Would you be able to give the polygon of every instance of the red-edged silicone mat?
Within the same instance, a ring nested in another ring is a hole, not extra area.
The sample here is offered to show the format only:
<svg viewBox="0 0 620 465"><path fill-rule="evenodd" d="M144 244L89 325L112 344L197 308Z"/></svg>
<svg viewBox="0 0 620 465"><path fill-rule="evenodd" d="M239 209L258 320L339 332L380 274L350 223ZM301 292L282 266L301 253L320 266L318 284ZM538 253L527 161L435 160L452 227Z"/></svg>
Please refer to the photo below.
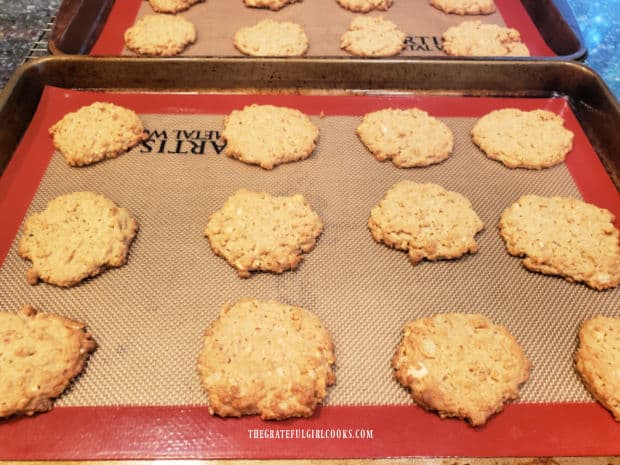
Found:
<svg viewBox="0 0 620 465"><path fill-rule="evenodd" d="M209 416L205 401L203 405L122 405L57 407L50 412L29 418L14 418L0 422L0 460L199 458L364 458L406 456L576 456L620 454L620 426L604 408L593 402L558 402L512 403L481 428L473 428L459 420L444 420L413 405L326 405L311 418L266 423L257 418L225 419ZM562 115L568 128L575 133L574 148L565 161L568 171L584 200L609 209L620 218L620 195L609 178L566 101L560 98L525 99L410 96L327 96L176 94L82 92L46 87L34 118L0 181L0 259L4 261L15 239L22 221L55 153L46 130L66 113L93 102L103 100L123 105L143 114L198 115L224 114L250 103L266 103L297 108L311 115L324 117L357 116L386 107L419 107L438 117L479 117L494 109L510 106L526 110L544 108ZM531 275L537 279L553 279L562 285L575 286L557 279ZM617 292L605 294L590 291L592 296L606 295L617 299ZM78 380L78 385L89 381L88 372ZM3 296L8 289L0 289Z"/></svg>
<svg viewBox="0 0 620 465"><path fill-rule="evenodd" d="M179 13L198 23L198 41L214 41L222 44L217 53L197 53L201 55L223 56L230 55L241 55L232 46L232 38L236 30L242 24L246 27L264 17L277 20L285 20L301 22L307 28L313 28L312 21L330 23L336 16L345 14L347 18L336 32L332 31L335 26L327 26L324 32L317 34L324 41L328 36L336 47L318 54L312 49L312 39L308 56L326 56L345 55L337 46L339 35L345 31L349 21L356 15L351 12L346 12L336 4L335 0L314 1L312 14L301 14L299 18L289 11L298 8L310 8L304 4L294 4L275 13L262 9L246 12L238 0L240 10L237 15L242 13L249 14L253 18L234 26L230 17L223 17L215 24L210 24L206 27L200 27L201 15L192 18L192 12L204 7L199 4L188 11ZM392 18L408 36L403 56L446 56L441 53L441 33L447 28L437 11L425 0L416 5L395 5L412 9L403 14L411 18ZM495 0L498 11L493 17L498 16L493 21L484 15L465 17L457 15L446 15L450 20L450 25L455 25L462 21L476 19L485 22L502 22L508 27L518 29L532 56L551 57L556 55L546 43L521 2L517 0ZM143 0L124 0L115 2L101 32L90 53L94 56L115 56L128 53L124 46L124 32L135 23L142 8L152 13ZM408 24L424 9L434 12L424 22L435 24L432 18L437 17L437 24L429 29L426 23L423 29L428 29L424 34ZM390 10L386 12L377 12L390 19ZM181 55L194 55L190 48ZM218 8L214 4L206 7Z"/></svg>

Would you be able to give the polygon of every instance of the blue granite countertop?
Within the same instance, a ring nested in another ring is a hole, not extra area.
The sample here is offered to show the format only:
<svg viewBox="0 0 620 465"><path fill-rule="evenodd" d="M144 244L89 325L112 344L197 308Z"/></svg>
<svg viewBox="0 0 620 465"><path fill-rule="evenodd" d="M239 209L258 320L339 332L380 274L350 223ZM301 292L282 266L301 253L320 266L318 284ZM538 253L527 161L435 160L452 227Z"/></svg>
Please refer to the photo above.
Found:
<svg viewBox="0 0 620 465"><path fill-rule="evenodd" d="M620 37L620 0L567 0L573 11L583 35L588 53L585 63L597 71L616 95L620 97L620 48L618 44ZM0 88L3 88L14 69L21 63L49 19L56 12L61 0L0 0Z"/></svg>

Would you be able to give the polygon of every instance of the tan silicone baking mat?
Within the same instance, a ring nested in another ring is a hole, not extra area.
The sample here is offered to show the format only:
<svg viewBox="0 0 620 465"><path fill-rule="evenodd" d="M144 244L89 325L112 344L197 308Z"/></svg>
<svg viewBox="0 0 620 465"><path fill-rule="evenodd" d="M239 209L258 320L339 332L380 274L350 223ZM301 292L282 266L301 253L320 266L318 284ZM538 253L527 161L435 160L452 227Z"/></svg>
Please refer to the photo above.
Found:
<svg viewBox="0 0 620 465"><path fill-rule="evenodd" d="M349 56L339 45L341 36L348 28L352 20L359 14L341 8L335 0L307 0L287 6L276 12L270 10L244 7L242 0L206 0L179 14L193 23L198 31L198 40L181 54L187 56L233 56L241 54L233 45L233 37L236 31L243 27L252 26L261 20L269 18L278 21L291 21L300 24L306 33L310 45L307 56ZM448 15L430 5L427 0L396 0L387 11L376 11L368 14L380 15L396 24L398 28L408 36L402 56L445 56L441 49L441 36L444 31L466 19L477 19L490 24L506 25L499 11L489 15L477 15L465 18L458 15ZM154 12L148 2L142 2L136 20ZM134 53L124 48L122 55L134 55Z"/></svg>
<svg viewBox="0 0 620 465"><path fill-rule="evenodd" d="M55 153L30 207L30 213L42 210L50 199L70 191L91 190L104 194L131 211L141 224L127 264L67 290L44 284L29 287L24 277L29 265L16 254L15 241L0 272L0 288L3 308L14 311L25 302L84 321L100 345L85 373L56 404L64 406L139 405L206 405L195 367L204 328L216 318L222 304L246 297L276 300L305 307L317 314L334 336L337 358L337 383L330 391L326 405L373 404L377 405L411 403L407 393L391 378L390 359L400 339L401 329L409 320L438 312L479 312L508 327L522 344L533 365L532 377L522 390L524 402L587 401L591 399L574 373L572 358L579 322L595 313L618 315L620 289L600 293L581 285L526 271L518 259L508 256L495 226L502 210L523 194L580 196L564 164L543 171L511 170L481 154L468 137L475 118L441 118L455 131L455 153L443 163L423 169L397 169L390 163L377 163L354 134L361 117L345 116L312 117L321 130L317 150L309 159L267 171L218 155L223 115L182 115L142 114L142 118L153 136L146 144L121 157L80 169L67 167L61 156ZM279 275L260 272L241 280L226 261L214 255L202 233L208 217L241 187L281 195L302 193L325 222L325 231L297 270ZM404 253L373 242L366 225L369 212L389 187L401 179L437 183L467 196L487 227L478 237L480 253L453 261L425 262L413 267Z"/></svg>

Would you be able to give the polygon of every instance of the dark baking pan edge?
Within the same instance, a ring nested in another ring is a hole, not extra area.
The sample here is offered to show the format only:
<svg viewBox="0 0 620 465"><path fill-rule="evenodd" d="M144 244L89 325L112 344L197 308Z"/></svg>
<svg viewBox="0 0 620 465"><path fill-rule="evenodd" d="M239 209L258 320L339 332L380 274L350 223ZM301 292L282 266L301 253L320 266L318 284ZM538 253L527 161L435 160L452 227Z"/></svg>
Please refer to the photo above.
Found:
<svg viewBox="0 0 620 465"><path fill-rule="evenodd" d="M63 88L120 90L202 92L214 91L235 92L287 92L306 93L324 91L344 93L405 92L419 94L514 97L538 97L561 96L567 99L616 186L620 189L620 139L616 136L620 123L620 105L599 76L585 65L573 62L519 61L412 60L408 61L390 60L372 61L357 59L348 60L266 59L214 59L182 58L163 61L139 58L99 58L64 56L37 59L19 68L0 96L0 173L4 170L34 114L44 86L49 85Z"/></svg>
<svg viewBox="0 0 620 465"><path fill-rule="evenodd" d="M72 54L87 55L90 51L98 38L115 0L63 0L59 8L48 45L49 50L54 54ZM558 55L554 57L541 57L542 60L584 60L587 54L582 35L571 9L566 0L521 0L532 20L549 46ZM412 58L400 58L407 61ZM452 59L447 56L441 59ZM494 58L500 61L504 58Z"/></svg>

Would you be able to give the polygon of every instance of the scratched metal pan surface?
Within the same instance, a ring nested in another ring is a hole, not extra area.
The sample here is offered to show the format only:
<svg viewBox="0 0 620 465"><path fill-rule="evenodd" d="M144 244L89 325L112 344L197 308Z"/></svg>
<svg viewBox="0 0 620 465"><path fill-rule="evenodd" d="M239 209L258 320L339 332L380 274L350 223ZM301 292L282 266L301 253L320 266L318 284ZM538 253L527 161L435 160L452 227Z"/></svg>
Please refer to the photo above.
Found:
<svg viewBox="0 0 620 465"><path fill-rule="evenodd" d="M549 60L583 60L587 52L578 25L566 0L496 0L498 9L494 14L473 16L448 15L430 6L427 0L417 0L413 2L397 2L387 11L379 13L397 24L406 35L405 48L399 58L403 59L422 58L449 58L443 53L441 35L448 27L469 19L516 28L530 48L533 57ZM245 8L241 2L201 2L180 14L194 23L198 31L198 41L183 52L183 56L242 57L232 44L232 35L241 27L248 26L264 18L293 21L302 25L309 37L310 47L307 58L328 57L351 58L338 45L340 35L346 29L354 14L339 7L335 0L315 0L293 4L275 13L265 9ZM129 55L133 54L124 47L123 32L138 19L153 12L148 3L140 0L124 0L120 3L113 0L62 0L49 43L51 53L110 56Z"/></svg>

